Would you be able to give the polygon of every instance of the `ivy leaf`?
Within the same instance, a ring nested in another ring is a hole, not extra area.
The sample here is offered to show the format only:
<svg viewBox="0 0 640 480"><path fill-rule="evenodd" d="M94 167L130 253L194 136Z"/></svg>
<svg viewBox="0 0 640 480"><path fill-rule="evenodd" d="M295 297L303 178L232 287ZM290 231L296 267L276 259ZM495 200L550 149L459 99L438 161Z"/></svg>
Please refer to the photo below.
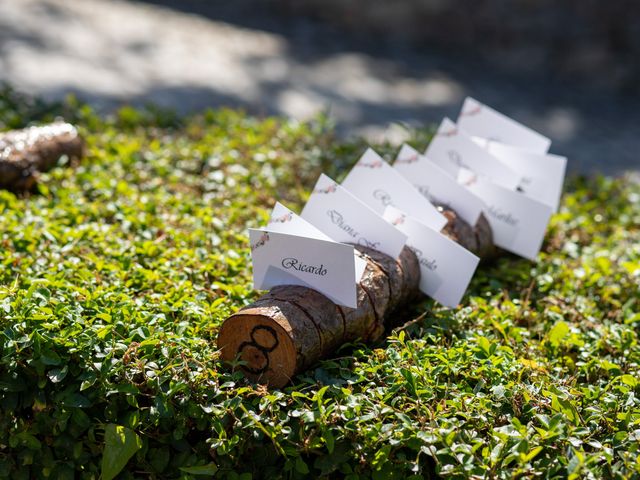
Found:
<svg viewBox="0 0 640 480"><path fill-rule="evenodd" d="M549 333L549 340L551 344L556 347L560 345L564 339L568 334L570 330L569 326L566 322L562 321L558 321L552 328Z"/></svg>
<svg viewBox="0 0 640 480"><path fill-rule="evenodd" d="M101 472L103 480L113 480L124 467L128 461L142 446L142 442L139 436L133 431L123 426L112 424L108 424L105 429L105 444L101 468Z"/></svg>
<svg viewBox="0 0 640 480"><path fill-rule="evenodd" d="M212 462L206 465L189 467L181 467L180 470L185 473L193 475L212 476L217 472L218 468L216 464Z"/></svg>
<svg viewBox="0 0 640 480"><path fill-rule="evenodd" d="M68 371L68 367L66 364L63 368L59 369L54 369L48 372L47 377L54 383L58 383L62 381L67 375Z"/></svg>

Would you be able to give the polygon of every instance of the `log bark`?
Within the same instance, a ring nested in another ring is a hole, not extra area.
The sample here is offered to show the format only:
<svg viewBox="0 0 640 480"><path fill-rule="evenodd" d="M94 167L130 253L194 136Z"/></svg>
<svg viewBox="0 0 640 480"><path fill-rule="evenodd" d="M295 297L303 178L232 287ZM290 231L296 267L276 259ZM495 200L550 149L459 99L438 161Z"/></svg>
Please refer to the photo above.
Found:
<svg viewBox="0 0 640 480"><path fill-rule="evenodd" d="M67 123L57 122L52 124L0 133L0 188L18 192L32 189L36 185L38 172L44 172L51 169L64 154L74 161L80 159L84 153L84 143L74 126Z"/></svg>
<svg viewBox="0 0 640 480"><path fill-rule="evenodd" d="M481 213L475 226L471 226L465 221L457 215L455 211L446 206L438 205L437 208L446 217L448 221L441 231L443 235L445 235L482 259L487 260L493 258L497 255L498 251L493 242L492 230L486 217Z"/></svg>
<svg viewBox="0 0 640 480"><path fill-rule="evenodd" d="M252 304L228 318L221 327L217 343L223 361L231 363L238 359L243 363L239 366L246 376L254 380L277 388L286 385L293 376L332 354L342 345L359 339L368 343L380 340L385 333L385 321L391 312L407 299L418 294L419 274L419 263L414 253L406 247L398 259L394 260L380 252L362 247L357 247L368 263L357 289L358 307L353 309L336 305L322 294L306 287L296 286L282 286L276 287Z"/></svg>
<svg viewBox="0 0 640 480"><path fill-rule="evenodd" d="M323 295L311 289L298 286L278 286L249 306L228 318L221 327L217 343L223 361L230 363L240 359L239 367L252 380L278 388L287 384L294 375L305 370L321 359L329 357L342 345L359 339L366 343L373 343L381 339L387 330L395 326L393 313L419 295L418 285L420 278L419 262L414 253L406 246L397 260L370 248L356 246L360 256L367 261L367 267L357 288L357 308L352 309L336 305ZM440 211L449 219L442 233L482 258L495 255L491 229L485 217L481 215L476 225L472 227L449 208L440 206Z"/></svg>

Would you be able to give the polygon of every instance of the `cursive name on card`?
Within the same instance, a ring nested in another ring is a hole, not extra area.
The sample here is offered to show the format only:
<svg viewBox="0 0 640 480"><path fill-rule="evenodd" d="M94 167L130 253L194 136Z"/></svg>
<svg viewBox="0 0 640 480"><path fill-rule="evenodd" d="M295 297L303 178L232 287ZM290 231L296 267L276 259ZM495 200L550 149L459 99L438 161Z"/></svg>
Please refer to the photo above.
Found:
<svg viewBox="0 0 640 480"><path fill-rule="evenodd" d="M491 226L495 245L523 257L535 260L542 244L544 238L544 234L552 212L552 207L527 196L517 191L506 189L483 178L476 177L471 181L466 182L464 176L474 175L462 170L460 179L467 188L484 201L486 205L487 220Z"/></svg>
<svg viewBox="0 0 640 480"><path fill-rule="evenodd" d="M519 220L515 218L511 213L503 210L499 207L493 205L489 205L487 211L490 216L496 220L503 222L515 228L518 224Z"/></svg>
<svg viewBox="0 0 640 480"><path fill-rule="evenodd" d="M309 265L302 263L296 258L292 257L288 257L283 259L281 263L282 267L288 270L291 269L301 272L311 273L316 275L325 276L328 272L322 263L318 266Z"/></svg>
<svg viewBox="0 0 640 480"><path fill-rule="evenodd" d="M351 226L346 223L342 214L336 210L328 210L327 213L331 220L333 224L337 225L338 227L353 238L355 239L359 237L359 233Z"/></svg>
<svg viewBox="0 0 640 480"><path fill-rule="evenodd" d="M471 279L479 261L478 257L469 252L452 240L401 211L391 206L385 210L384 218L408 236L407 245L418 257L420 272L420 290L444 305L451 307L456 306L460 301Z"/></svg>
<svg viewBox="0 0 640 480"><path fill-rule="evenodd" d="M251 253L252 258L254 286L257 289L269 289L278 285L298 285L313 289L325 295L337 304L353 308L357 306L356 286L359 279L356 275L356 254L353 246L329 240L320 239L288 233L263 230L249 229L250 242L252 245L261 244L259 248L253 249ZM291 222L298 222L298 218L294 215ZM284 207L277 208L282 212Z"/></svg>
<svg viewBox="0 0 640 480"><path fill-rule="evenodd" d="M347 243L353 243L373 248L387 254L393 258L397 258L406 242L406 235L392 227L375 211L353 195L346 189L338 185L331 179L325 175L321 175L317 182L314 190L303 210L301 216L335 241ZM377 168L363 168L358 170L369 172L376 172L385 167ZM334 187L330 194L323 193L329 187Z"/></svg>
<svg viewBox="0 0 640 480"><path fill-rule="evenodd" d="M431 271L436 271L438 267L436 259L429 259L425 257L422 251L418 248L414 246L408 245L408 246L416 255L419 261L419 263L422 267L426 268Z"/></svg>
<svg viewBox="0 0 640 480"><path fill-rule="evenodd" d="M370 248L378 248L379 242L370 241L358 232L350 225L345 222L342 214L336 210L331 210L327 212L333 223L355 239L358 245L366 246Z"/></svg>
<svg viewBox="0 0 640 480"><path fill-rule="evenodd" d="M332 241L329 237L286 207L277 201L271 214L267 230L294 235L318 239ZM354 253L356 272L356 278L360 279L366 267L367 263Z"/></svg>

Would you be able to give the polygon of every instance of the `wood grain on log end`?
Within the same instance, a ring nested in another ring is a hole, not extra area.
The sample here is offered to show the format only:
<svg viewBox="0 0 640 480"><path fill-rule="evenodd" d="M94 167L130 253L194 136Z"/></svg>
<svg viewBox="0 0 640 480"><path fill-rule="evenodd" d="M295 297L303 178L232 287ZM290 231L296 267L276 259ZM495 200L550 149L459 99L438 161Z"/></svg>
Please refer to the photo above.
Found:
<svg viewBox="0 0 640 480"><path fill-rule="evenodd" d="M49 125L28 128L0 133L0 187L14 191L29 191L36 185L38 172L45 172L55 166L61 157L66 155L72 162L84 157L84 141L78 133L76 128L68 123L57 122Z"/></svg>
<svg viewBox="0 0 640 480"><path fill-rule="evenodd" d="M286 315L292 312L282 312L278 307L274 306L257 306L244 309L228 318L223 324L219 333L217 344L223 361L230 362L237 360L245 362L240 368L247 377L255 381L268 384L273 387L279 388L287 384L296 372L298 357L294 342L295 336L291 334L294 329ZM313 327L308 333L314 335Z"/></svg>

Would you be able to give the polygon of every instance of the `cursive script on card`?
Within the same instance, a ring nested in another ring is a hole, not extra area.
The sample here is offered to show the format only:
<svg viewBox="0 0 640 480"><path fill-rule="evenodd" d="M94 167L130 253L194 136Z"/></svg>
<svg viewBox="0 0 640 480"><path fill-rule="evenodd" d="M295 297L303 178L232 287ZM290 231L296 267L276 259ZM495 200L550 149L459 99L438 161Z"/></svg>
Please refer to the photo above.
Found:
<svg viewBox="0 0 640 480"><path fill-rule="evenodd" d="M327 213L333 223L352 237L356 238L360 235L354 228L346 223L342 214L336 210L328 210Z"/></svg>
<svg viewBox="0 0 640 480"><path fill-rule="evenodd" d="M452 164L453 164L460 168L469 168L464 162L459 152L455 150L449 150L447 153L450 160Z"/></svg>
<svg viewBox="0 0 640 480"><path fill-rule="evenodd" d="M353 227L346 223L342 214L336 210L328 210L327 213L331 220L335 225L357 241L357 244L368 247L373 248L378 248L380 243L381 242L374 242L370 241L363 236Z"/></svg>
<svg viewBox="0 0 640 480"><path fill-rule="evenodd" d="M432 271L437 270L438 266L435 259L428 259L424 256L422 251L415 247L408 245L408 246L416 255L419 261L420 265Z"/></svg>
<svg viewBox="0 0 640 480"><path fill-rule="evenodd" d="M296 258L292 257L288 257L283 259L281 263L282 267L288 270L291 269L302 272L311 273L317 275L324 276L327 274L327 270L322 263L318 266L310 265L302 263Z"/></svg>
<svg viewBox="0 0 640 480"><path fill-rule="evenodd" d="M391 205L393 205L390 194L384 190L380 189L376 189L375 191L374 189L373 195L374 199L379 200L382 204L385 207Z"/></svg>
<svg viewBox="0 0 640 480"><path fill-rule="evenodd" d="M511 226L516 226L520 221L514 217L510 212L506 212L498 207L493 206L489 206L488 212L490 216L497 220L505 223Z"/></svg>

